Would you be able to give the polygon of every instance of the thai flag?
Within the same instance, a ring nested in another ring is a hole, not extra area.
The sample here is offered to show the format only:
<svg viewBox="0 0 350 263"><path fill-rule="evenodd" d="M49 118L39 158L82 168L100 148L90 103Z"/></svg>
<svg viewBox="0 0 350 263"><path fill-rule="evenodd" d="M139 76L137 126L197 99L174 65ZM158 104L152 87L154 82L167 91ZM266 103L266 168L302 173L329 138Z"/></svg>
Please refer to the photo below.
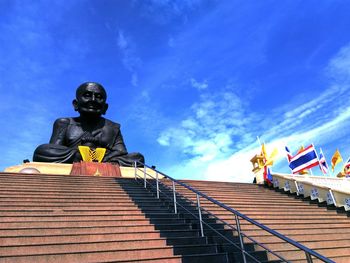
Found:
<svg viewBox="0 0 350 263"><path fill-rule="evenodd" d="M314 147L313 145L310 145L291 158L290 161L289 166L294 174L299 172L303 170L309 169L320 164Z"/></svg>
<svg viewBox="0 0 350 263"><path fill-rule="evenodd" d="M328 165L326 161L325 157L322 151L322 149L320 149L319 159L319 163L321 171L324 173L322 174L328 174Z"/></svg>
<svg viewBox="0 0 350 263"><path fill-rule="evenodd" d="M288 162L290 162L293 157L287 146L285 146L286 151L287 155Z"/></svg>
<svg viewBox="0 0 350 263"><path fill-rule="evenodd" d="M344 170L347 171L349 171L349 172L346 173L348 174L350 172L349 170L350 166L350 157L347 162L346 162L344 166Z"/></svg>

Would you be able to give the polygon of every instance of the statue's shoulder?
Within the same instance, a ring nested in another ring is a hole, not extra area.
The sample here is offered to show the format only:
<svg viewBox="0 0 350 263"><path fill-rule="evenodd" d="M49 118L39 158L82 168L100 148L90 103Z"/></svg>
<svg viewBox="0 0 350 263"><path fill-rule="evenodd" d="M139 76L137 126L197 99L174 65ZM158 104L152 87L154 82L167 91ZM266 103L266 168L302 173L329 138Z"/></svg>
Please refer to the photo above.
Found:
<svg viewBox="0 0 350 263"><path fill-rule="evenodd" d="M115 129L120 129L120 124L112 121L108 119L105 119L105 125L111 127Z"/></svg>
<svg viewBox="0 0 350 263"><path fill-rule="evenodd" d="M72 122L73 118L69 118L70 117L66 118L59 118L55 120L54 125L68 125Z"/></svg>

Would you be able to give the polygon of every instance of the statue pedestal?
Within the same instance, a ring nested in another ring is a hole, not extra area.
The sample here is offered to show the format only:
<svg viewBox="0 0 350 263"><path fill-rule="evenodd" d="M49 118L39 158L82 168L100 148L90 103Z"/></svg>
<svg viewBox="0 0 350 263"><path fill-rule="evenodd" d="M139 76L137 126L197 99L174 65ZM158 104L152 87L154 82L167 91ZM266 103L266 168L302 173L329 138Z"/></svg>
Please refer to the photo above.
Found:
<svg viewBox="0 0 350 263"><path fill-rule="evenodd" d="M121 177L121 172L119 166L120 165L108 163L88 162L80 161L82 162L73 163L72 169L71 170L70 175L79 175L100 176L104 176Z"/></svg>

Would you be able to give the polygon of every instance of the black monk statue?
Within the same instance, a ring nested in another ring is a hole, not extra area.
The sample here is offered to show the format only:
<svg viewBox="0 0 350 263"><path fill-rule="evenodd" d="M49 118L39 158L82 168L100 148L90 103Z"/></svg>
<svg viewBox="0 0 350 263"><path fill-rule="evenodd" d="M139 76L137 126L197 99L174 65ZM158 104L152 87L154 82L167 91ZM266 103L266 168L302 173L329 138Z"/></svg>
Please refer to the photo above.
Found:
<svg viewBox="0 0 350 263"><path fill-rule="evenodd" d="M128 153L120 130L120 125L102 117L106 113L108 106L106 102L107 96L106 92L101 84L94 82L87 82L80 85L76 91L76 97L73 101L74 110L79 112L80 117L60 118L55 121L53 128L53 132L49 144L45 144L38 146L33 155L33 161L40 162L72 163L82 161L78 148L79 145L89 146L91 148L106 148L106 153L102 161L103 162L117 163L124 166L133 166L135 160L144 163L144 158L142 154L138 153Z"/></svg>

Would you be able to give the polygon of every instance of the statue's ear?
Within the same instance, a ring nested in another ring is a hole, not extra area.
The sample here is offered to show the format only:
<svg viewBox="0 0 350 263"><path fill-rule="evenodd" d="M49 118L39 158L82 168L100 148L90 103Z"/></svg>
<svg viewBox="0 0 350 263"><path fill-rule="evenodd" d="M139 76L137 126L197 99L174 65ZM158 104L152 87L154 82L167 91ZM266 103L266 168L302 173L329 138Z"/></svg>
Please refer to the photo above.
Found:
<svg viewBox="0 0 350 263"><path fill-rule="evenodd" d="M73 106L75 111L78 111L78 103L76 99L75 98L72 102Z"/></svg>
<svg viewBox="0 0 350 263"><path fill-rule="evenodd" d="M105 115L108 108L108 104L106 102L102 111L102 115Z"/></svg>

